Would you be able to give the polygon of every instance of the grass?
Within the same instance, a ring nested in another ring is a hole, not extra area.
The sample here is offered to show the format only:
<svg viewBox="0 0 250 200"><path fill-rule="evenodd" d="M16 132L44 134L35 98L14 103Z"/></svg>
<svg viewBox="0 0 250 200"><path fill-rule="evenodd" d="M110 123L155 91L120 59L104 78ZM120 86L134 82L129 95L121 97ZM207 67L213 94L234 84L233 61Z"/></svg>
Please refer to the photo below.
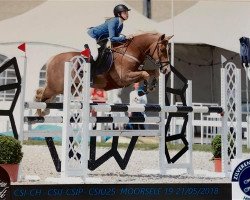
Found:
<svg viewBox="0 0 250 200"><path fill-rule="evenodd" d="M26 145L47 145L46 141L42 140L26 140L28 141L24 141L23 144ZM61 145L61 142L59 142L55 141L55 143L54 141L55 145Z"/></svg>
<svg viewBox="0 0 250 200"><path fill-rule="evenodd" d="M151 144L137 143L135 148L141 150L154 150L158 149L159 145L157 144ZM193 144L193 150L196 151L212 152L211 145L206 144L200 145L202 144ZM44 141L32 140L27 140L29 141L24 141L23 145L46 145L46 142ZM183 146L184 145L178 144L176 144L168 143L168 149L171 150L180 150ZM97 143L97 147L105 147L109 148L111 147L111 143L99 143L101 142ZM122 143L117 145L119 146L117 147L124 149L128 148L128 144ZM243 145L243 150L242 148L243 153L250 153L250 149L247 149L246 145ZM61 142L55 142L55 145L61 145Z"/></svg>
<svg viewBox="0 0 250 200"><path fill-rule="evenodd" d="M143 150L153 150L158 149L159 145L157 144L151 144L137 143L136 145L136 149ZM198 151L211 151L211 149L210 145L206 145L194 144L193 146L193 150ZM46 145L46 141L33 140L29 140L22 143L25 145ZM168 145L168 149L171 150L180 150L183 146L184 145L177 144L173 144L169 143ZM111 145L111 143L98 142L97 145L97 147L105 147L109 148ZM117 145L119 146L117 147L125 149L129 146L127 145L129 144L121 143ZM57 145L61 145L61 142L54 142L56 146Z"/></svg>
<svg viewBox="0 0 250 200"><path fill-rule="evenodd" d="M248 147L245 145L243 145L243 147L242 152L245 153L250 153L250 148L246 148Z"/></svg>

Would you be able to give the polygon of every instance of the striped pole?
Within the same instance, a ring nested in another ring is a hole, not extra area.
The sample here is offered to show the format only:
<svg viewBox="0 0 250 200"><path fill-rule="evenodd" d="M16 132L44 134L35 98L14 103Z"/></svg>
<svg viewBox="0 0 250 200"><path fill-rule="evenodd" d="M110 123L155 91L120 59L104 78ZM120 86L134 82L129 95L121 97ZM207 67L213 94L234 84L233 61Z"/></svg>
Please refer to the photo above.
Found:
<svg viewBox="0 0 250 200"><path fill-rule="evenodd" d="M38 102L25 102L24 105L25 109L63 109L63 103L54 103ZM81 109L83 108L82 103L78 102L80 103L72 103L70 104L70 108L75 109Z"/></svg>
<svg viewBox="0 0 250 200"><path fill-rule="evenodd" d="M142 104L138 105L118 104L112 104L114 105L100 103L100 104L95 103L91 103L90 108L98 112L160 112L162 111L166 113L185 113L189 112L198 113L222 113L223 111L222 107L218 107L198 106L163 106L156 104ZM25 102L25 108L28 109L63 109L63 103L55 103L35 102ZM83 104L79 102L75 103L71 103L70 106L71 109L83 109Z"/></svg>
<svg viewBox="0 0 250 200"><path fill-rule="evenodd" d="M116 117L90 117L88 123L143 123L156 124L160 123L161 119L160 117ZM61 116L55 116L41 117L31 116L27 116L25 117L24 118L24 122L29 124L40 123L63 123L63 117ZM70 123L74 123L75 122L80 123L84 122L79 118L78 120L78 116L74 117L71 117L70 119Z"/></svg>

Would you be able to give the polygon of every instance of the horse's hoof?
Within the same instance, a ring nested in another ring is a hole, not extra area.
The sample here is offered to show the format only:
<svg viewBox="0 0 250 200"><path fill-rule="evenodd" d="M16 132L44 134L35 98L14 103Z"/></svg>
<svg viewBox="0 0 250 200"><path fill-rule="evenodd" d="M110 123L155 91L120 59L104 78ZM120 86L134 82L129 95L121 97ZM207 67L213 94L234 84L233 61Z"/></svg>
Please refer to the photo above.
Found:
<svg viewBox="0 0 250 200"><path fill-rule="evenodd" d="M40 109L39 108L35 114L36 115L40 116L38 117L43 117L50 114L50 110L48 109L43 110L43 111Z"/></svg>
<svg viewBox="0 0 250 200"><path fill-rule="evenodd" d="M50 114L50 110L48 109L46 109L41 112L41 113L43 116L43 117Z"/></svg>
<svg viewBox="0 0 250 200"><path fill-rule="evenodd" d="M151 88L150 87L149 92L151 92L155 91L155 88Z"/></svg>
<svg viewBox="0 0 250 200"><path fill-rule="evenodd" d="M138 96L142 96L145 95L145 92L140 90L138 92Z"/></svg>
<svg viewBox="0 0 250 200"><path fill-rule="evenodd" d="M42 114L42 113L41 109L37 109L36 113L34 114L37 115L40 117Z"/></svg>

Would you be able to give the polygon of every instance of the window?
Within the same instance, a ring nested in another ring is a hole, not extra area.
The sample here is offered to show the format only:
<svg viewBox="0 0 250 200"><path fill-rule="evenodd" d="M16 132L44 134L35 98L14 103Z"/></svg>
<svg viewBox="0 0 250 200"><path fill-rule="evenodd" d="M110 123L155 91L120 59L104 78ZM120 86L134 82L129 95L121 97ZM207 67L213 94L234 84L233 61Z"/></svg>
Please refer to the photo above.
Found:
<svg viewBox="0 0 250 200"><path fill-rule="evenodd" d="M40 72L39 79L39 87L44 87L46 82L46 65L44 65L41 70ZM56 98L56 102L63 102L63 95L58 95Z"/></svg>
<svg viewBox="0 0 250 200"><path fill-rule="evenodd" d="M14 83L17 83L17 80L14 68L14 66L11 66L0 74L0 85L6 85ZM0 94L0 101L12 101L15 93L16 89L12 89L14 90L1 91ZM4 61L8 59L6 56L2 55L0 55L0 65L3 64Z"/></svg>
<svg viewBox="0 0 250 200"><path fill-rule="evenodd" d="M39 76L39 87L43 87L45 85L46 79L46 65L44 65L41 70Z"/></svg>

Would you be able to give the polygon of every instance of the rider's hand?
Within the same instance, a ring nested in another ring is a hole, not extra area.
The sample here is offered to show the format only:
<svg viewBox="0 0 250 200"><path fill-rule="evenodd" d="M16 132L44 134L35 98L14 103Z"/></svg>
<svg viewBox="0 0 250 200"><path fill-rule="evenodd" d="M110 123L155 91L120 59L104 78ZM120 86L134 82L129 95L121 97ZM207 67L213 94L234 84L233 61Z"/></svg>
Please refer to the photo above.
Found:
<svg viewBox="0 0 250 200"><path fill-rule="evenodd" d="M132 40L134 36L132 34L127 36L126 37L127 40Z"/></svg>
<svg viewBox="0 0 250 200"><path fill-rule="evenodd" d="M109 39L106 45L107 48L111 48L111 41Z"/></svg>

